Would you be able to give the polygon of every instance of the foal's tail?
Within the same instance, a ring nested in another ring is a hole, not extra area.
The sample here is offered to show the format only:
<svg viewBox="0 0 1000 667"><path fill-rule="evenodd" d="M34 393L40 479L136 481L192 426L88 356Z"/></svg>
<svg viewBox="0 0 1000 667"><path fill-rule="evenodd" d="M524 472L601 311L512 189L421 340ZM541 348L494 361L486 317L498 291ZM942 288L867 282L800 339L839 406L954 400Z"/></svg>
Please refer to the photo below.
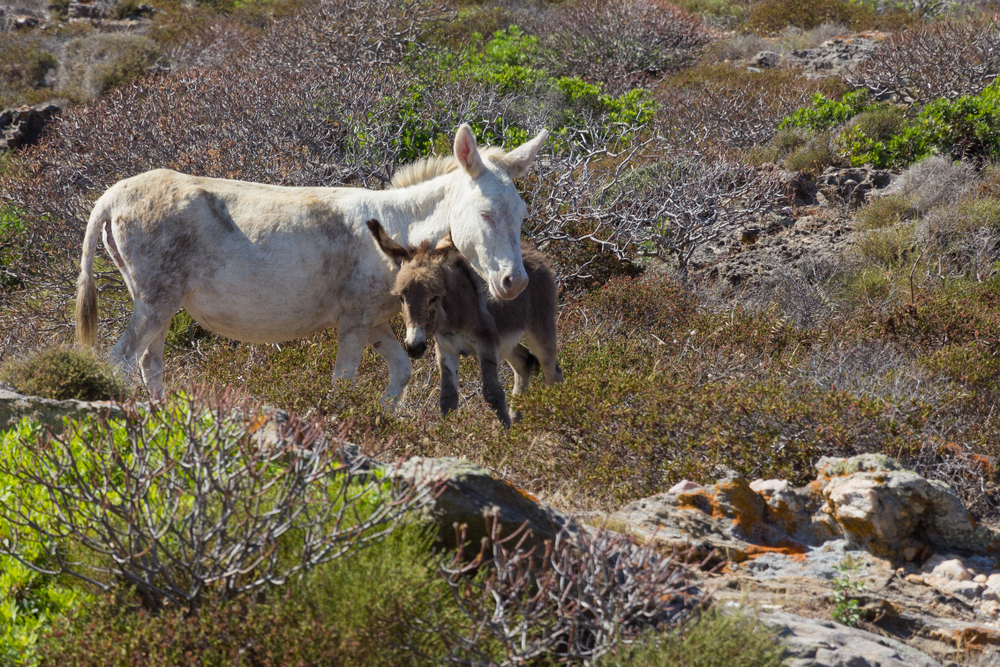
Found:
<svg viewBox="0 0 1000 667"><path fill-rule="evenodd" d="M93 270L94 259L102 225L111 219L110 213L103 201L99 200L92 211L85 234L80 264L80 273L77 280L76 323L76 333L79 344L85 347L92 347L96 344L98 317L98 299Z"/></svg>

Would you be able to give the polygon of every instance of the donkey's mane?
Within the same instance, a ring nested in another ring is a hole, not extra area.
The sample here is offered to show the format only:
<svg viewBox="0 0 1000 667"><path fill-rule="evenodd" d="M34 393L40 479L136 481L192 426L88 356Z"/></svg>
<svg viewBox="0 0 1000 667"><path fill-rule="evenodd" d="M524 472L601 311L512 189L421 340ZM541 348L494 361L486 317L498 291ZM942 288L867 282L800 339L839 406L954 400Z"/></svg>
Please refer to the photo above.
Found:
<svg viewBox="0 0 1000 667"><path fill-rule="evenodd" d="M391 179L390 188L398 189L421 183L456 170L459 166L457 159L452 155L444 157L440 156L430 156L405 165L396 170ZM501 147L490 146L478 148L482 160L492 160L496 161L507 153Z"/></svg>

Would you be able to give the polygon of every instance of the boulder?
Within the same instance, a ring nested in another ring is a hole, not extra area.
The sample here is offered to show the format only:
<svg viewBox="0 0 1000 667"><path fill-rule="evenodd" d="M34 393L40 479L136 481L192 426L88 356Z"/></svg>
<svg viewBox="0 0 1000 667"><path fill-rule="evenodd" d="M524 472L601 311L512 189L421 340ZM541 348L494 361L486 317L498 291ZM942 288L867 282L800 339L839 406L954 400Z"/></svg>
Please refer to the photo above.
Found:
<svg viewBox="0 0 1000 667"><path fill-rule="evenodd" d="M488 540L494 521L498 523L502 537L510 535L522 527L526 528L525 548L536 546L540 548L563 530L573 533L578 530L568 517L542 503L538 499L507 482L493 477L488 471L466 460L453 458L436 458L414 457L395 467L388 466L384 469L387 477L418 485L440 485L440 490L433 502L426 510L427 518L437 524L441 541L450 548L456 548L463 526L465 543L469 552L477 552L484 540Z"/></svg>
<svg viewBox="0 0 1000 667"><path fill-rule="evenodd" d="M29 418L55 430L61 430L65 419L77 420L93 415L106 416L121 416L121 408L116 403L105 401L55 400L22 395L4 385L0 385L0 431L14 426L23 418Z"/></svg>
<svg viewBox="0 0 1000 667"><path fill-rule="evenodd" d="M942 667L939 663L924 653L893 639L834 622L807 618L783 611L759 614L761 621L775 627L788 649L787 667Z"/></svg>
<svg viewBox="0 0 1000 667"><path fill-rule="evenodd" d="M872 191L889 187L893 174L886 170L863 167L843 169L829 166L816 181L818 189L829 200L845 202L854 206L859 206L867 201L869 195Z"/></svg>
<svg viewBox="0 0 1000 667"><path fill-rule="evenodd" d="M884 456L869 454L846 459L823 458L817 463L818 481L825 504L819 509L838 524L848 540L877 554L902 560L924 552L923 547L941 551L962 551L989 556L1000 553L1000 535L977 524L958 498L944 482L926 479Z"/></svg>
<svg viewBox="0 0 1000 667"><path fill-rule="evenodd" d="M12 150L36 144L40 135L46 124L52 120L61 110L55 103L42 105L8 108L0 112L0 150Z"/></svg>

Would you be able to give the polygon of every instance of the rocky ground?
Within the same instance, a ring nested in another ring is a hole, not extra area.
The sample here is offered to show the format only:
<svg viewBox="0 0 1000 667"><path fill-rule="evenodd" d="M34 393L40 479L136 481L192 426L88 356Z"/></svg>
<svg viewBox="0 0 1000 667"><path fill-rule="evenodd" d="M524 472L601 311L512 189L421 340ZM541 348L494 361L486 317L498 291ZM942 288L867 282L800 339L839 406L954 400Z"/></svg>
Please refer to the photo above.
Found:
<svg viewBox="0 0 1000 667"><path fill-rule="evenodd" d="M445 542L454 542L455 526L468 526L467 538L476 544L487 533L476 528L496 518L507 533L527 523L532 535L526 545L552 538L560 529L568 532L610 530L628 533L641 541L683 555L700 589L710 592L717 604L753 608L765 622L778 627L791 653L790 667L923 667L1000 664L1000 532L978 525L945 483L924 478L882 455L863 455L848 459L822 458L816 464L816 480L799 489L782 480L749 480L724 469L717 483L705 486L684 480L665 493L635 501L611 514L593 512L570 517L465 460L412 458L401 466L386 466L387 473L414 484L444 482L445 486L429 513ZM22 396L0 386L0 427L29 415L57 428L62 416L78 417L91 412L106 414L111 407L105 402L53 401ZM270 421L258 430L261 446L269 446L284 415L275 410ZM852 628L831 619L837 615L857 624ZM344 456L358 455L349 447Z"/></svg>

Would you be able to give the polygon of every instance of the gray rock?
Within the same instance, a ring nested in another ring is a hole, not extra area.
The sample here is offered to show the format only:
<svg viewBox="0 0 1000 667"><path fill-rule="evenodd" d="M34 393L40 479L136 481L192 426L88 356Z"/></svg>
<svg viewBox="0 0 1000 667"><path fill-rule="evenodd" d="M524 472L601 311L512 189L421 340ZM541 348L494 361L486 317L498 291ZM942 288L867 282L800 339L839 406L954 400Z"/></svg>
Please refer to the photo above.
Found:
<svg viewBox="0 0 1000 667"><path fill-rule="evenodd" d="M832 621L825 621L807 618L783 611L759 614L762 621L779 629L779 634L788 647L789 657L787 667L941 667L940 663L925 654L898 641L855 628L851 628Z"/></svg>
<svg viewBox="0 0 1000 667"><path fill-rule="evenodd" d="M943 482L925 479L918 474L904 469L886 456L864 455L847 459L821 458L816 467L826 505L819 511L836 521L849 541L882 556L903 559L925 545L941 551L959 550L984 555L1000 553L1000 535L976 523L957 496Z"/></svg>
<svg viewBox="0 0 1000 667"><path fill-rule="evenodd" d="M867 201L869 195L872 191L886 188L890 185L893 174L887 170L875 169L864 167L841 169L830 166L816 181L818 189L829 199L848 203L854 206L859 206Z"/></svg>
<svg viewBox="0 0 1000 667"><path fill-rule="evenodd" d="M7 108L0 112L0 150L13 150L35 144L46 124L52 120L61 110L55 103L30 107Z"/></svg>
<svg viewBox="0 0 1000 667"><path fill-rule="evenodd" d="M89 416L115 417L122 414L121 407L114 403L107 401L54 400L22 395L13 391L5 386L0 386L0 429L6 429L15 426L23 417L35 420L55 430L61 430L65 419L79 420Z"/></svg>
<svg viewBox="0 0 1000 667"><path fill-rule="evenodd" d="M468 461L454 458L435 458L413 457L395 468L389 465L385 469L387 476L421 486L441 484L440 492L426 511L429 519L438 525L440 540L452 549L457 546L461 527L465 527L465 542L470 552L477 552L483 540L488 539L494 521L498 522L503 536L510 535L525 525L528 533L524 548L535 546L542 547L545 541L553 540L560 530L577 531L576 527L567 517L505 481L494 478L488 471Z"/></svg>
<svg viewBox="0 0 1000 667"><path fill-rule="evenodd" d="M756 54L750 61L750 65L756 67L764 69L777 67L781 61L781 54L773 51L763 51Z"/></svg>

